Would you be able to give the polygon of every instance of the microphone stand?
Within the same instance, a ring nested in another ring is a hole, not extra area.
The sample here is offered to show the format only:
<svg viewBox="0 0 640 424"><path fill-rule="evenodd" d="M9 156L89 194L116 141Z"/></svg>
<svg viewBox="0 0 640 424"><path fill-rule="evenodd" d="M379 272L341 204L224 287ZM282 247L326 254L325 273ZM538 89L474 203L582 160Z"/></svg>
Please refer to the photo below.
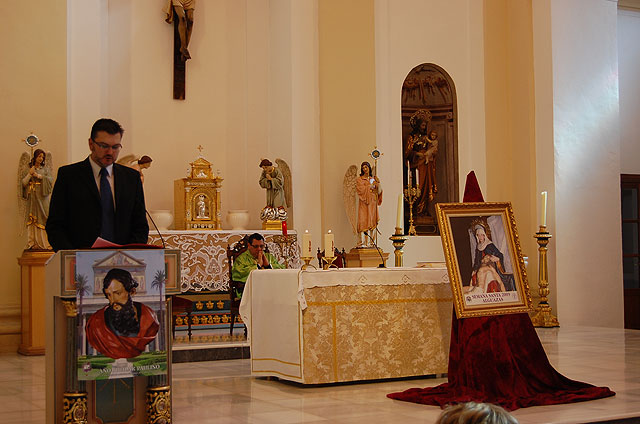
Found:
<svg viewBox="0 0 640 424"><path fill-rule="evenodd" d="M154 221L152 217L146 209L145 211L146 213L153 225L160 238L164 249L166 249L166 244L162 235Z"/></svg>
<svg viewBox="0 0 640 424"><path fill-rule="evenodd" d="M377 251L380 256L381 260L381 262L378 267L379 268L386 268L384 258L381 252L381 249L378 247L376 242L370 234L368 234L368 231L364 231L364 233L372 242ZM379 232L376 225L375 231Z"/></svg>

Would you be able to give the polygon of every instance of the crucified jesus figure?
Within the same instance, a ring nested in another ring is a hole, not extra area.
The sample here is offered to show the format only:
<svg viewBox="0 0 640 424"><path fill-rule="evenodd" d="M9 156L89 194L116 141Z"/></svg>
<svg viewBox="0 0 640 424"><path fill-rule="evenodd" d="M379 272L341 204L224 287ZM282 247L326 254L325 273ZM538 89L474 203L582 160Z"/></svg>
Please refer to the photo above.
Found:
<svg viewBox="0 0 640 424"><path fill-rule="evenodd" d="M188 46L191 36L194 19L194 13L196 0L167 0L168 3L164 10L166 13L166 23L173 23L173 12L175 11L178 21L178 30L181 42L180 51L182 60L185 61L191 58L190 54L188 50Z"/></svg>

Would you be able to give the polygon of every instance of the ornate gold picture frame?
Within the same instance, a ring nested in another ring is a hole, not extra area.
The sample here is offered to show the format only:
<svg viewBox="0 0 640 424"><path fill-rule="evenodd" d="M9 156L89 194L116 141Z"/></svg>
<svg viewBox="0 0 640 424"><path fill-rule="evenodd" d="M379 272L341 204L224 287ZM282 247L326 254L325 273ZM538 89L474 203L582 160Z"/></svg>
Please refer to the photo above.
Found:
<svg viewBox="0 0 640 424"><path fill-rule="evenodd" d="M532 301L512 207L508 201L501 203L438 203L436 208L439 227L453 294L456 316L460 318L527 312L531 310Z"/></svg>

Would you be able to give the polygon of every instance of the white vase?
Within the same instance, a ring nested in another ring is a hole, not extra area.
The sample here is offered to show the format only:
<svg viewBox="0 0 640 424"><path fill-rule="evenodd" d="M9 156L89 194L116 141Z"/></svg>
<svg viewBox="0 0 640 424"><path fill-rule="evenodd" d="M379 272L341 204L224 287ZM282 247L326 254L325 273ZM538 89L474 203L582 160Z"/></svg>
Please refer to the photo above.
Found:
<svg viewBox="0 0 640 424"><path fill-rule="evenodd" d="M166 231L173 221L173 214L168 210L154 210L149 212L159 231ZM150 227L153 228L153 223L150 223Z"/></svg>
<svg viewBox="0 0 640 424"><path fill-rule="evenodd" d="M229 210L227 216L227 223L231 226L232 230L246 230L249 222L249 214L248 210Z"/></svg>

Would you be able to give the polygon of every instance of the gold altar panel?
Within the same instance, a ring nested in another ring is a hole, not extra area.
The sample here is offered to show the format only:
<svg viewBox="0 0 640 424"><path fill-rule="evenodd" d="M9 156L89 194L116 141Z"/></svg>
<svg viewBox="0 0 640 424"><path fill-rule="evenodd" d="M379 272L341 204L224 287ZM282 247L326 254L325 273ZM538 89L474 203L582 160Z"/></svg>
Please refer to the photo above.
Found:
<svg viewBox="0 0 640 424"><path fill-rule="evenodd" d="M317 287L303 290L308 307L303 313L303 365L305 380L318 384L326 383L446 373L447 369L452 310L451 290L448 284L405 284L395 285Z"/></svg>

